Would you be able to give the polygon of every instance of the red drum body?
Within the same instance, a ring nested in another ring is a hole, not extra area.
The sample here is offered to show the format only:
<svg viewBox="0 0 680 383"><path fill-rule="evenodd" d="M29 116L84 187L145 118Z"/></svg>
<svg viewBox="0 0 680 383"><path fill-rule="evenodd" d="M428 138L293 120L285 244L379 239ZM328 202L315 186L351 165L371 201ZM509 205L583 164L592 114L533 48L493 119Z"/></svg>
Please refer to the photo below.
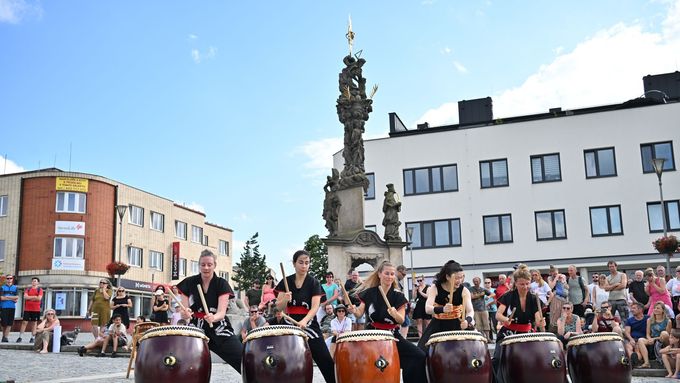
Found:
<svg viewBox="0 0 680 383"><path fill-rule="evenodd" d="M429 348L427 358L427 366L428 382L433 383L490 383L492 379L492 368L491 359L488 351L486 339L482 334L474 331L450 331L433 334L427 344Z"/></svg>
<svg viewBox="0 0 680 383"><path fill-rule="evenodd" d="M395 339L390 331L378 330L365 330L343 333L336 338L335 367L336 383L363 383L367 382L400 383L400 362Z"/></svg>
<svg viewBox="0 0 680 383"><path fill-rule="evenodd" d="M209 383L211 375L211 357L208 345L208 339L200 329L184 326L165 326L148 329L140 340L135 363L134 375L136 383L153 382L182 381L202 383Z"/></svg>
<svg viewBox="0 0 680 383"><path fill-rule="evenodd" d="M313 379L313 368L311 352L308 346L306 333L297 327L285 325L273 325L254 329L249 332L244 341L242 364L242 378L244 383L282 383L286 382L297 383L311 383Z"/></svg>
<svg viewBox="0 0 680 383"><path fill-rule="evenodd" d="M565 359L561 342L553 333L528 333L508 336L500 343L500 374L506 383L526 383L539 382L562 383L567 383Z"/></svg>
<svg viewBox="0 0 680 383"><path fill-rule="evenodd" d="M630 383L632 379L632 367L626 354L622 338L617 333L594 333L575 336L570 339L567 346L567 363L569 373L572 383L588 383L595 382L600 383L604 382L611 383Z"/></svg>

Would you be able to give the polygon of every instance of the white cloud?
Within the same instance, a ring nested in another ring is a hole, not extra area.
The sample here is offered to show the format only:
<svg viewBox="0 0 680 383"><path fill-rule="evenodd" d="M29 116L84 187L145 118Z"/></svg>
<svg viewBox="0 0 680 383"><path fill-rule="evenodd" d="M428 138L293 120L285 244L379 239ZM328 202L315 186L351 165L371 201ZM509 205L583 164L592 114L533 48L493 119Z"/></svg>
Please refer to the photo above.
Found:
<svg viewBox="0 0 680 383"><path fill-rule="evenodd" d="M191 52L191 56L193 60L196 64L200 64L201 62L215 58L217 53L217 48L213 46L209 46L209 48L203 53L202 53L197 49L192 49Z"/></svg>
<svg viewBox="0 0 680 383"><path fill-rule="evenodd" d="M0 23L4 22L12 24L17 24L27 17L34 17L38 18L42 17L43 10L39 3L25 0L0 0Z"/></svg>
<svg viewBox="0 0 680 383"><path fill-rule="evenodd" d="M177 201L176 204L179 205L183 206L189 209L204 213L205 213L205 209L204 206L196 202L194 202L186 203L181 201Z"/></svg>
<svg viewBox="0 0 680 383"><path fill-rule="evenodd" d="M8 159L5 157L0 157L0 174L4 174L17 173L26 171L26 169L21 166L20 166L13 161Z"/></svg>
<svg viewBox="0 0 680 383"><path fill-rule="evenodd" d="M442 54L448 55L448 54L452 53L452 49L448 47L445 47L441 49L440 52Z"/></svg>
<svg viewBox="0 0 680 383"><path fill-rule="evenodd" d="M559 46L553 49L553 53L556 55L560 55L564 51L564 47L563 46Z"/></svg>
<svg viewBox="0 0 680 383"><path fill-rule="evenodd" d="M462 74L466 74L468 71L466 67L464 65L457 61L453 61L453 64L457 71Z"/></svg>
<svg viewBox="0 0 680 383"><path fill-rule="evenodd" d="M194 40L198 39L198 36L194 34L189 34L188 37L190 40Z"/></svg>
<svg viewBox="0 0 680 383"><path fill-rule="evenodd" d="M330 174L330 170L333 166L333 154L343 148L343 138L326 138L315 141L309 141L298 147L294 150L294 154L301 154L307 157L308 161L303 164L304 168L310 171L304 176L312 178L317 178L325 175Z"/></svg>
<svg viewBox="0 0 680 383"><path fill-rule="evenodd" d="M628 25L621 23L600 31L577 45L572 51L560 54L550 63L542 66L519 86L497 92L493 95L494 117L503 117L545 112L552 107L560 107L569 109L607 104L618 103L640 96L643 92L642 77L648 74L657 74L675 71L680 61L680 0L676 1L670 5L660 33L645 32L640 24ZM455 123L458 119L456 102L448 102L438 107L427 111L415 123L428 122L433 126Z"/></svg>

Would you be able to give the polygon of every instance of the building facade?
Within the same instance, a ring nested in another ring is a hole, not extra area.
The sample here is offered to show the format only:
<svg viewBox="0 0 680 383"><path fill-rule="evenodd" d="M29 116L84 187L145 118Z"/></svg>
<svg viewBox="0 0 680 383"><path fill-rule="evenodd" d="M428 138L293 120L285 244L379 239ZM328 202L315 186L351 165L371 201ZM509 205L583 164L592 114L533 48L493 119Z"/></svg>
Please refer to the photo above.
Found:
<svg viewBox="0 0 680 383"><path fill-rule="evenodd" d="M232 230L206 221L206 214L175 203L170 200L101 176L49 169L0 176L0 269L4 273L15 274L20 288L29 287L32 277L38 276L45 291L43 305L55 309L61 318L78 323L85 318L90 297L100 278L110 278L106 268L111 262L120 260L131 267L120 279L120 285L126 288L133 301L132 315L150 315L151 294L158 284L172 285L187 276L198 273L198 258L202 250L208 249L217 255L217 275L228 279L231 273ZM125 207L121 225L118 210L119 205ZM16 309L17 318L22 316L22 309ZM20 299L17 308L24 307Z"/></svg>
<svg viewBox="0 0 680 383"><path fill-rule="evenodd" d="M653 248L652 241L663 235L663 210L669 235L680 231L680 175L677 171L675 153L680 135L680 73L670 74L675 80L661 99L641 98L617 105L571 110L551 109L549 113L493 120L490 98L459 103L460 124L432 128L423 123L415 130L408 130L394 113L390 114L390 137L365 141L365 168L371 184L365 200L365 225L382 236L382 195L388 182L394 184L402 199L401 236L407 240L406 227L413 228L412 246L404 254L405 266L414 268L416 273L431 277L448 260L453 259L464 265L467 281L474 276L494 277L511 271L514 264L522 262L546 272L550 264L563 268L575 263L584 277L588 272L606 270L608 259L617 260L620 269L631 271L665 263L665 258ZM662 176L665 207L661 209L658 179L650 161L654 157L666 158ZM334 168L343 169L342 153L335 153Z"/></svg>

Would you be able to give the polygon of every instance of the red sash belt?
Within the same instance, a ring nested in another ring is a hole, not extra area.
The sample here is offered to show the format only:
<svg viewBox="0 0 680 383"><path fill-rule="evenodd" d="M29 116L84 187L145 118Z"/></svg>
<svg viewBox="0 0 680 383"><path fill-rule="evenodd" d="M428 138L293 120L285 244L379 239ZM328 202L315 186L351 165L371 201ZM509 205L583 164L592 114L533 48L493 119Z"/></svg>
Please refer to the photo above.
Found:
<svg viewBox="0 0 680 383"><path fill-rule="evenodd" d="M287 309L288 314L302 315L306 315L309 311L308 309L302 306L288 306Z"/></svg>
<svg viewBox="0 0 680 383"><path fill-rule="evenodd" d="M193 317L201 319L205 317L207 315L203 312L194 312L193 315Z"/></svg>
<svg viewBox="0 0 680 383"><path fill-rule="evenodd" d="M389 331L397 329L399 326L400 325L396 325L387 323L376 322L372 322L371 324L375 329L380 330L387 330Z"/></svg>
<svg viewBox="0 0 680 383"><path fill-rule="evenodd" d="M523 324L509 323L511 324L506 324L503 326L510 330L515 332L526 333L531 332L532 328L531 324Z"/></svg>

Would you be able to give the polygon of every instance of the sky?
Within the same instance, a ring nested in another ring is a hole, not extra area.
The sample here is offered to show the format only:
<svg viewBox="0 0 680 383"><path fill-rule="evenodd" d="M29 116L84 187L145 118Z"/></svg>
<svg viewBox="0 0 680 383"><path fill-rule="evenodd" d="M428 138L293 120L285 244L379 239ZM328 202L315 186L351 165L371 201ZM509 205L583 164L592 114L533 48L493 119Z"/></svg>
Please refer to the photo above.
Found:
<svg viewBox="0 0 680 383"><path fill-rule="evenodd" d="M321 215L325 176L331 173L332 154L342 149L343 128L337 119L338 75L348 48L345 35L350 14L355 34L355 52L361 49L368 86L379 85L364 138L384 137L389 133L388 112L396 112L409 128L426 121L432 126L457 122L457 101L492 96L496 118L544 112L553 107L567 109L617 103L643 95L642 76L680 70L680 0L529 1L291 1L62 1L0 0L0 156L0 174L51 167L104 176L206 212L208 221L233 229L235 262L246 240L259 231L260 248L272 267L289 260L312 234L327 235Z"/></svg>

